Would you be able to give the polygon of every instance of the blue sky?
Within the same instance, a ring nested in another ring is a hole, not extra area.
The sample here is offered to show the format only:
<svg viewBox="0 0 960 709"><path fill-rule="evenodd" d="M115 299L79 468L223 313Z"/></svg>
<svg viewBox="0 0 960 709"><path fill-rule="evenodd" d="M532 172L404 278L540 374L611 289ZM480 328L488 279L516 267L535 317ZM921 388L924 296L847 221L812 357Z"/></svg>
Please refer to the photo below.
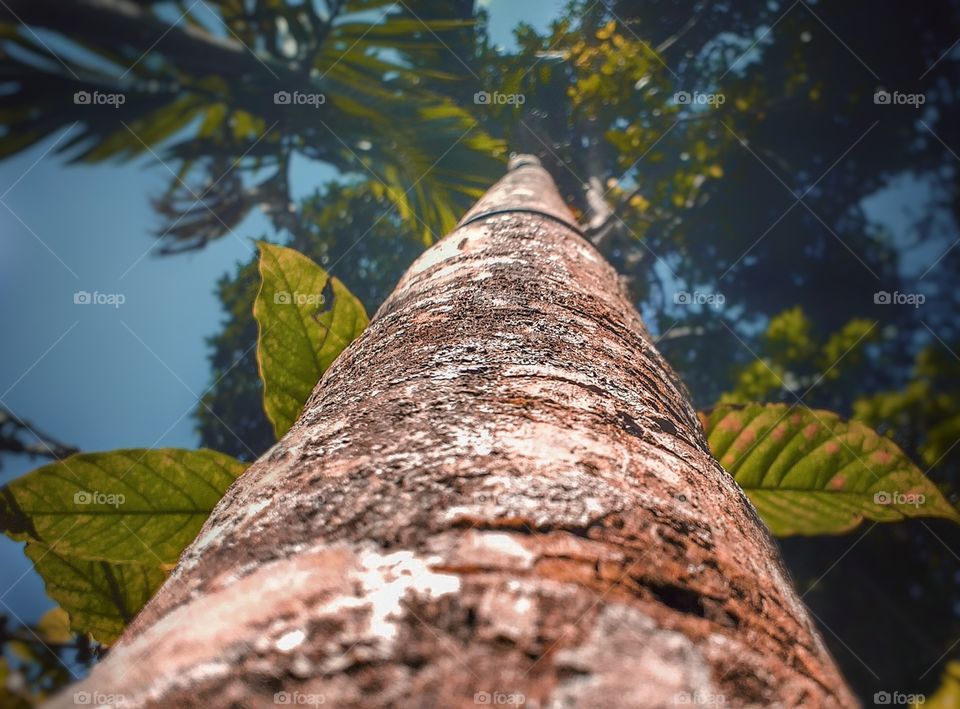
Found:
<svg viewBox="0 0 960 709"><path fill-rule="evenodd" d="M66 166L50 150L58 139L70 139L63 133L0 165L0 303L0 330L8 339L0 350L0 402L50 435L89 451L129 447L195 447L199 444L190 413L210 382L205 338L217 332L224 316L213 290L217 279L253 254L251 239L270 233L263 215L251 215L235 231L199 252L161 259L150 252L158 222L147 201L166 187L172 175L152 154L127 165ZM0 601L29 623L52 605L18 545L0 536L0 561L13 588L0 590ZM512 47L511 29L522 20L544 29L564 4L563 0L489 0L492 36L501 46ZM300 160L291 173L295 194L307 194L334 174L329 168ZM123 305L76 305L74 293L122 294ZM37 462L8 458L0 471L0 482L7 482L36 466Z"/></svg>

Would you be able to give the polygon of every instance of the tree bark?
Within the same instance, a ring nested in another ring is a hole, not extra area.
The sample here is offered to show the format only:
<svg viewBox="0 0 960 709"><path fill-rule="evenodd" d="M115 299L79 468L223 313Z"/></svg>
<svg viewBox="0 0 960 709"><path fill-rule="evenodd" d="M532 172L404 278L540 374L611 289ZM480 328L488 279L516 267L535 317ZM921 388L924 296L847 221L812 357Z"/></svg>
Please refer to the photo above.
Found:
<svg viewBox="0 0 960 709"><path fill-rule="evenodd" d="M324 375L292 430L231 487L166 583L90 677L54 703L69 707L74 690L120 695L128 705L249 706L319 702L336 707L461 707L523 701L531 707L658 707L711 703L729 706L844 707L857 705L794 590L773 542L742 491L712 457L684 386L653 346L636 310L620 290L616 273L585 239L536 158L520 158L450 234L416 260L367 328Z"/></svg>

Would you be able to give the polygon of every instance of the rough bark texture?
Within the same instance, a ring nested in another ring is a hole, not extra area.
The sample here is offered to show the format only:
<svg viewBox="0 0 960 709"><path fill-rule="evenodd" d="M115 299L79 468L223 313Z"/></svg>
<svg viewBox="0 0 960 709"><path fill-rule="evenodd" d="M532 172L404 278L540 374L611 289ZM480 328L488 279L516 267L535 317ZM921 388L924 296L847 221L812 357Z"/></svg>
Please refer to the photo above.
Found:
<svg viewBox="0 0 960 709"><path fill-rule="evenodd" d="M710 702L732 706L832 707L856 705L792 586L774 545L744 494L712 458L684 387L653 346L636 310L620 291L616 273L583 238L543 168L521 159L453 232L414 263L363 335L326 372L294 428L231 488L164 586L80 690L122 695L128 705L257 706L282 701L344 707L470 707L511 701L533 707L660 707Z"/></svg>

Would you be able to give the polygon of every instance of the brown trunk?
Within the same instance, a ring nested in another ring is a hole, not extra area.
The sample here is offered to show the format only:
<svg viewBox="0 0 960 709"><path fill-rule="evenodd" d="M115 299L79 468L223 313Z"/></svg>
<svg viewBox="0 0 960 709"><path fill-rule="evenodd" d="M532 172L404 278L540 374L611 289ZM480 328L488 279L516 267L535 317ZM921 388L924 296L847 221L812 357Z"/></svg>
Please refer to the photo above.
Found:
<svg viewBox="0 0 960 709"><path fill-rule="evenodd" d="M711 702L728 706L835 707L856 704L797 596L768 533L739 488L712 458L684 387L653 346L637 312L618 288L617 274L582 236L547 174L532 158L522 158L454 230L412 266L361 337L344 352L322 379L293 429L231 488L168 580L105 660L77 690L119 695L132 704L228 706L321 702L334 707L460 707L524 701L531 707L661 707Z"/></svg>

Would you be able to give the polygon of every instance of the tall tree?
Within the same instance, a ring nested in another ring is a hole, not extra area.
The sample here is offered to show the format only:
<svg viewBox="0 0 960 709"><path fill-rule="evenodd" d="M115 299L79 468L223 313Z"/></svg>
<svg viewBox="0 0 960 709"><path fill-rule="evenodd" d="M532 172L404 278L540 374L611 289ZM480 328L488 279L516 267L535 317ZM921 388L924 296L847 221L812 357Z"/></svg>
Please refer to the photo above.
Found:
<svg viewBox="0 0 960 709"><path fill-rule="evenodd" d="M647 707L721 700L737 705L850 706L856 704L796 595L769 535L736 484L713 459L684 386L653 346L639 315L622 291L616 273L587 241L536 158L522 157L444 239L415 261L364 333L325 374L292 430L229 490L169 579L91 676L72 692L97 692L155 705L237 704L261 701L324 702L334 706L464 706L493 701L555 701L562 705Z"/></svg>

